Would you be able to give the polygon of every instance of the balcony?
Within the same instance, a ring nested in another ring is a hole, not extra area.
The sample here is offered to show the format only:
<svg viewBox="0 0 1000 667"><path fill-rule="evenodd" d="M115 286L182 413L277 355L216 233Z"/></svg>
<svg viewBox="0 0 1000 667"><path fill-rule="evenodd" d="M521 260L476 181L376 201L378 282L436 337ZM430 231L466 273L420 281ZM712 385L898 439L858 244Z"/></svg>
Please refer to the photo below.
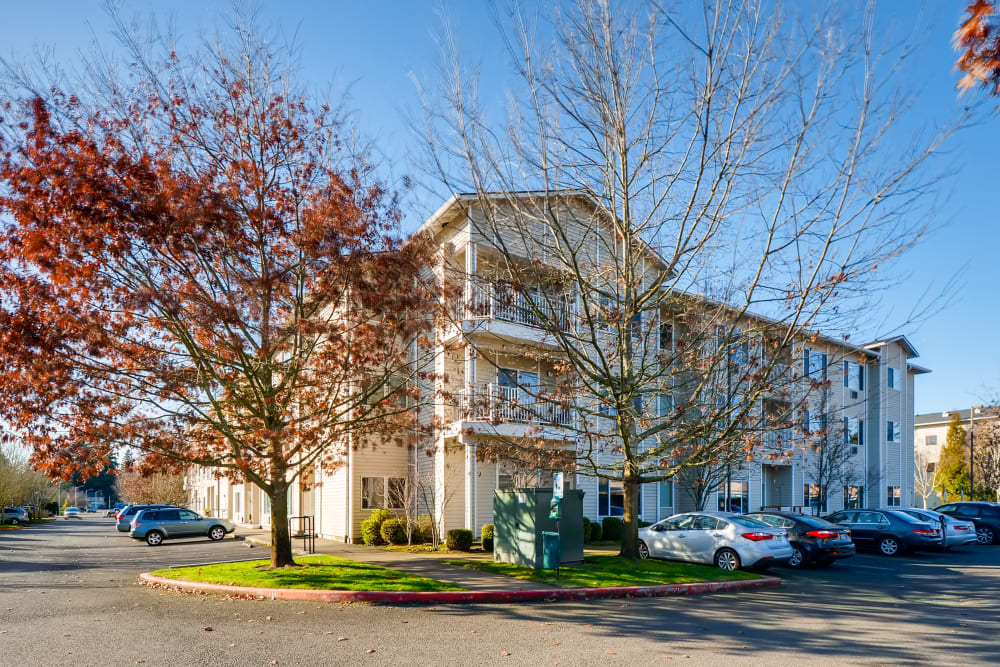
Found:
<svg viewBox="0 0 1000 667"><path fill-rule="evenodd" d="M476 388L463 391L458 395L456 419L461 421L482 422L494 424L510 423L519 424L534 424L556 426L569 426L573 420L570 408L552 402L541 400L527 393L524 389L491 383Z"/></svg>
<svg viewBox="0 0 1000 667"><path fill-rule="evenodd" d="M529 299L510 285L500 282L468 282L466 293L466 318L496 320L544 329L558 328L563 331L569 331L571 320L571 297L565 294L554 295L532 290L534 294L533 298Z"/></svg>

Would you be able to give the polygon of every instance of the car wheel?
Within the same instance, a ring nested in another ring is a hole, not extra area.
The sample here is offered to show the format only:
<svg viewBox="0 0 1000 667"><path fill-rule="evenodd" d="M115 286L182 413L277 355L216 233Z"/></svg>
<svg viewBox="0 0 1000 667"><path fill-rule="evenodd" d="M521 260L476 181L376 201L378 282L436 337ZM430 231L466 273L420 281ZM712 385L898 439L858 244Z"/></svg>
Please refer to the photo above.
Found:
<svg viewBox="0 0 1000 667"><path fill-rule="evenodd" d="M888 556L895 556L900 554L901 550L899 541L893 537L884 537L879 543L879 549L882 554Z"/></svg>
<svg viewBox="0 0 1000 667"><path fill-rule="evenodd" d="M802 550L797 545L792 547L793 552L787 563L789 567L797 569L804 567L806 563L806 557Z"/></svg>
<svg viewBox="0 0 1000 667"><path fill-rule="evenodd" d="M995 537L995 532L990 528L985 526L981 526L976 528L977 534L977 542L980 544L993 544Z"/></svg>
<svg viewBox="0 0 1000 667"><path fill-rule="evenodd" d="M157 546L161 544L163 540L163 534L158 531L151 531L146 534L146 541L149 546Z"/></svg>
<svg viewBox="0 0 1000 667"><path fill-rule="evenodd" d="M739 556L736 552L728 548L723 548L716 553L715 558L715 565L721 569L732 571L739 569L741 565Z"/></svg>
<svg viewBox="0 0 1000 667"><path fill-rule="evenodd" d="M226 533L224 528L220 526L213 526L209 532L209 537L214 541L218 541L224 538Z"/></svg>
<svg viewBox="0 0 1000 667"><path fill-rule="evenodd" d="M10 521L11 524L16 526L20 524L20 520L16 518L11 518Z"/></svg>

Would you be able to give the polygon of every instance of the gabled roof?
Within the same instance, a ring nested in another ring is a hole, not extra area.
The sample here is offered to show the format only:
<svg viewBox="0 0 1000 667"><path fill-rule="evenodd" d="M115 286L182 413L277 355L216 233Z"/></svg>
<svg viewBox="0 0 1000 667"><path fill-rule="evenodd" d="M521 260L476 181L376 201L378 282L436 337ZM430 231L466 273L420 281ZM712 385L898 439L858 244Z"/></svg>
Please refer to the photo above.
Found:
<svg viewBox="0 0 1000 667"><path fill-rule="evenodd" d="M906 349L907 353L907 358L915 358L920 356L916 349L908 340L904 335L899 335L894 337L872 342L863 346L866 348L871 349L885 346L894 343L898 343Z"/></svg>

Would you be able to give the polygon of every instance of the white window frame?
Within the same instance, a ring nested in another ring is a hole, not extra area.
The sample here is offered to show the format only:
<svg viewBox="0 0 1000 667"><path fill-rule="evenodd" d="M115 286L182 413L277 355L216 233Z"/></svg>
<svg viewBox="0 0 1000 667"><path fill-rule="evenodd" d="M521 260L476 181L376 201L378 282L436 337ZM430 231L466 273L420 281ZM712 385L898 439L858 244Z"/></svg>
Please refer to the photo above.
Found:
<svg viewBox="0 0 1000 667"><path fill-rule="evenodd" d="M887 420L886 424L887 424L886 432L887 442L892 442L894 443L901 442L901 436L900 423L893 420Z"/></svg>
<svg viewBox="0 0 1000 667"><path fill-rule="evenodd" d="M901 375L897 369L891 366L887 368L887 384L888 388L896 390L901 390Z"/></svg>

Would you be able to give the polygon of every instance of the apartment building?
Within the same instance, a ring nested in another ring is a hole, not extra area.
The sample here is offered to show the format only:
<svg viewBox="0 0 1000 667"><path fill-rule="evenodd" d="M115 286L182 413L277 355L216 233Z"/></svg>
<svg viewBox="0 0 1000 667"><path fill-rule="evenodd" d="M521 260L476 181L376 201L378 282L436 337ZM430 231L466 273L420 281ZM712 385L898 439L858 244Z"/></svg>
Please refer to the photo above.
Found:
<svg viewBox="0 0 1000 667"><path fill-rule="evenodd" d="M423 418L432 435L413 449L345 446L345 465L331 471L311 470L308 484L292 486L290 514L312 514L322 537L358 542L361 522L375 508L401 509L406 502L418 502L417 513L432 515L442 531L461 526L476 531L492 521L493 493L498 489L551 484L551 471L526 469L498 455L482 456L499 442L530 438L556 446L573 446L577 416L567 403L538 401L533 390L556 382L559 371L551 333L539 326L537 310L520 303L517 293L496 279L505 260L490 232L484 232L477 197L454 195L421 227L443 248L442 276L452 268L462 282L452 320L443 325L432 362L436 385L421 388L425 395L443 396ZM929 371L911 362L919 354L903 335L860 345L818 335L794 345L788 361L802 377L820 381L824 389L810 391L796 420L801 426L764 435L772 444L802 441L817 432L838 440L842 471L827 489L825 508L814 478L820 455L803 443L781 458L763 456L727 469L724 480L708 496L706 508L745 511L774 507L820 512L865 506L879 507L913 505L913 399L916 376ZM188 481L193 498L217 498L212 507L236 520L267 521L259 492L200 473ZM621 485L582 474L568 475L568 487L584 490L584 514L593 520L621 515L625 497ZM684 482L673 480L642 487L639 512L643 520L653 521L696 506ZM572 325L573 295L554 293L542 301L546 321ZM664 320L658 345L669 345L672 328ZM587 206L586 198L573 197L570 205ZM587 234L581 233L575 242L586 243Z"/></svg>

